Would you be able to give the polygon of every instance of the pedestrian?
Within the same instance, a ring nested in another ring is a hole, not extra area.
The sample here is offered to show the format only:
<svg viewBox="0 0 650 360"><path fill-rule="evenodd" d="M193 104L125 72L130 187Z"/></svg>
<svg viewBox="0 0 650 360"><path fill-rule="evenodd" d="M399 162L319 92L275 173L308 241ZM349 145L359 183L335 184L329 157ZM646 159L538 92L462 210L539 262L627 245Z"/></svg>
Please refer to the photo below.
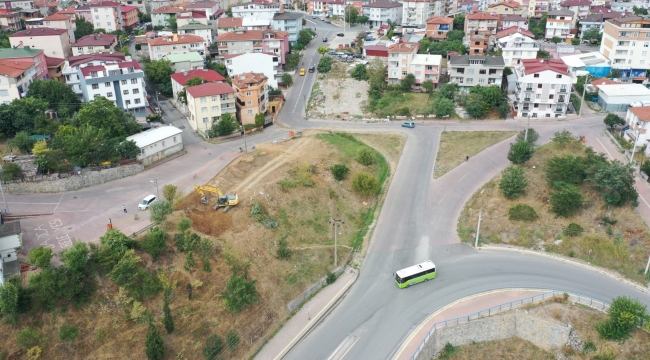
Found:
<svg viewBox="0 0 650 360"><path fill-rule="evenodd" d="M123 205L123 209L124 213L127 213L127 209L126 209L125 205Z"/></svg>
<svg viewBox="0 0 650 360"><path fill-rule="evenodd" d="M469 156L466 156L466 162L468 162Z"/></svg>

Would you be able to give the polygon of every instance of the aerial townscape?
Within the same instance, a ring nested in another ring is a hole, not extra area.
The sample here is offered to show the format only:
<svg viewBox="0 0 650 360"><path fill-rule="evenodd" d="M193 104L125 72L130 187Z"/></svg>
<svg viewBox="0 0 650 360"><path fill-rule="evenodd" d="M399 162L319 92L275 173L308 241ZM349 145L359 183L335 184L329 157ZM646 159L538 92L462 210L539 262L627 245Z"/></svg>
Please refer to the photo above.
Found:
<svg viewBox="0 0 650 360"><path fill-rule="evenodd" d="M514 359L585 360L650 359L650 21L649 0L243 0L7 0L0 2L0 322L0 360L165 359L349 360Z"/></svg>

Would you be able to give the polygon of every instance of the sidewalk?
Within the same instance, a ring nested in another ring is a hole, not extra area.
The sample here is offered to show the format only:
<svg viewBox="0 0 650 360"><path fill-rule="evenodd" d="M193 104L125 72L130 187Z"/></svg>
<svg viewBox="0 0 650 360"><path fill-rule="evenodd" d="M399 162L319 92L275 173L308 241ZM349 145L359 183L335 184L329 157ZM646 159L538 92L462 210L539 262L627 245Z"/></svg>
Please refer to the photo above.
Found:
<svg viewBox="0 0 650 360"><path fill-rule="evenodd" d="M509 290L486 293L463 299L444 307L430 316L411 333L401 346L397 353L392 359L395 360L409 360L413 355L423 341L434 324L443 321L470 315L489 308L521 299L527 298L547 292L543 290L523 290Z"/></svg>
<svg viewBox="0 0 650 360"><path fill-rule="evenodd" d="M289 353L291 349L319 323L329 312L341 297L350 287L355 282L358 275L358 271L348 266L345 270L334 283L324 287L316 295L303 305L299 311L293 315L291 319L286 322L282 328L263 348L254 359L261 360L266 360L281 359Z"/></svg>

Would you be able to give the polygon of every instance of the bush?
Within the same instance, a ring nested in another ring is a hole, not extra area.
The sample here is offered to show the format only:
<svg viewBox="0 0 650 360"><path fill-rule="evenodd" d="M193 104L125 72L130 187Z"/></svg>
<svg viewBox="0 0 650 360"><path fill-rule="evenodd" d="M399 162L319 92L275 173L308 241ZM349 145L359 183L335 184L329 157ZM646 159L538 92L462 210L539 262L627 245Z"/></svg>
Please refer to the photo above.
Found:
<svg viewBox="0 0 650 360"><path fill-rule="evenodd" d="M375 176L365 173L358 173L354 179L352 186L353 190L365 196L371 195L378 192L379 188L379 180Z"/></svg>
<svg viewBox="0 0 650 360"><path fill-rule="evenodd" d="M184 232L190 228L191 228L192 224L192 223L191 219L187 218L188 217L182 216L177 225L177 230L180 232Z"/></svg>
<svg viewBox="0 0 650 360"><path fill-rule="evenodd" d="M237 120L233 115L228 113L223 114L218 122L214 123L211 130L212 136L225 136L230 135L234 132L239 129L239 124Z"/></svg>
<svg viewBox="0 0 650 360"><path fill-rule="evenodd" d="M164 356L164 341L157 328L150 322L148 328L145 341L147 358L150 360L162 360Z"/></svg>
<svg viewBox="0 0 650 360"><path fill-rule="evenodd" d="M605 225L614 225L618 222L617 221L615 218L611 218L607 216L602 216L601 218L601 222Z"/></svg>
<svg viewBox="0 0 650 360"><path fill-rule="evenodd" d="M629 164L625 164L615 159L609 166L602 166L597 169L589 179L596 188L601 191L603 200L609 204L617 206L621 206L628 202L634 207L638 206L638 194L634 186L635 182L633 169Z"/></svg>
<svg viewBox="0 0 650 360"><path fill-rule="evenodd" d="M135 50L141 50L141 44L135 44Z"/></svg>
<svg viewBox="0 0 650 360"><path fill-rule="evenodd" d="M240 342L240 338L238 334L235 330L232 329L227 333L226 338L226 343L228 347L231 351L234 351L239 344Z"/></svg>
<svg viewBox="0 0 650 360"><path fill-rule="evenodd" d="M177 191L177 186L169 184L167 184L163 186L163 193L164 199L171 203L173 203L175 199Z"/></svg>
<svg viewBox="0 0 650 360"><path fill-rule="evenodd" d="M517 135L516 140L517 142L526 140L531 146L531 147L535 148L537 146L537 142L539 138L539 134L535 129L531 128L527 129L529 130L523 130ZM526 132L528 132L527 136Z"/></svg>
<svg viewBox="0 0 650 360"><path fill-rule="evenodd" d="M288 246L285 238L283 238L278 241L277 256L278 258L283 260L288 259L291 257L292 253L291 249Z"/></svg>
<svg viewBox="0 0 650 360"><path fill-rule="evenodd" d="M629 338L630 332L638 326L641 326L650 319L645 306L639 300L630 298L625 296L615 298L612 302L608 311L609 319L601 323L596 326L600 336L604 339L621 341Z"/></svg>
<svg viewBox="0 0 650 360"><path fill-rule="evenodd" d="M345 178L349 172L350 169L345 165L343 164L336 164L332 166L331 170L334 177L337 181L341 181L345 179Z"/></svg>
<svg viewBox="0 0 650 360"><path fill-rule="evenodd" d="M212 360L217 359L217 357L222 351L224 347L223 341L217 334L212 334L206 339L205 346L202 351L203 354L206 360Z"/></svg>
<svg viewBox="0 0 650 360"><path fill-rule="evenodd" d="M581 234L584 230L581 226L575 223L570 223L567 227L567 228L563 230L564 235L571 237L577 236Z"/></svg>
<svg viewBox="0 0 650 360"><path fill-rule="evenodd" d="M65 324L62 324L59 330L58 337L60 341L68 342L77 339L77 338L79 334L79 330L77 326L72 325L68 325L64 323Z"/></svg>
<svg viewBox="0 0 650 360"><path fill-rule="evenodd" d="M332 64L332 60L331 57L327 56L322 56L317 66L317 69L319 73L328 73L331 69Z"/></svg>
<svg viewBox="0 0 650 360"><path fill-rule="evenodd" d="M552 142L557 143L560 147L564 147L570 143L570 142L577 141L573 136L571 132L564 130L565 131L555 133L553 139L552 137Z"/></svg>
<svg viewBox="0 0 650 360"><path fill-rule="evenodd" d="M453 346L451 343L447 343L440 353L438 357L439 360L443 360L450 359L460 351L461 350L457 347Z"/></svg>
<svg viewBox="0 0 650 360"><path fill-rule="evenodd" d="M546 179L550 186L555 187L555 184L562 183L577 185L582 184L586 177L586 164L581 157L577 157L572 155L568 155L561 157L554 157L549 160L546 167Z"/></svg>
<svg viewBox="0 0 650 360"><path fill-rule="evenodd" d="M22 178L23 176L22 170L18 164L14 163L4 163L0 172L0 177L2 181L9 181Z"/></svg>
<svg viewBox="0 0 650 360"><path fill-rule="evenodd" d="M362 147L362 148L358 150L356 158L357 161L362 164L367 166L371 165L375 163L375 156L374 152L370 149L366 147Z"/></svg>
<svg viewBox="0 0 650 360"><path fill-rule="evenodd" d="M612 128L616 125L623 125L625 124L625 120L619 116L615 114L610 113L605 117L604 122L608 128Z"/></svg>
<svg viewBox="0 0 650 360"><path fill-rule="evenodd" d="M173 209L171 203L165 200L160 200L155 202L149 207L150 211L150 217L151 221L159 224L165 221L168 215L172 213Z"/></svg>
<svg viewBox="0 0 650 360"><path fill-rule="evenodd" d="M523 168L518 166L512 166L512 165L505 169L503 173L502 178L499 184L499 188L505 197L512 200L524 194L528 183Z"/></svg>
<svg viewBox="0 0 650 360"><path fill-rule="evenodd" d="M246 272L239 274L234 272L227 283L225 289L221 294L222 300L223 298L222 304L226 310L233 312L240 313L246 308L255 304L259 301L259 295L255 287L256 281L254 280L247 280Z"/></svg>
<svg viewBox="0 0 650 360"><path fill-rule="evenodd" d="M335 282L337 278L336 274L328 271L327 274L326 279L326 283L329 285Z"/></svg>
<svg viewBox="0 0 650 360"><path fill-rule="evenodd" d="M291 188L295 188L296 186L295 182L291 180L287 179L283 179L278 182L278 185L280 185L282 189L283 190L285 191Z"/></svg>
<svg viewBox="0 0 650 360"><path fill-rule="evenodd" d="M531 206L524 204L517 204L509 209L509 219L511 220L532 221L537 220L538 216L535 210Z"/></svg>
<svg viewBox="0 0 650 360"><path fill-rule="evenodd" d="M24 350L31 348L37 345L39 341L37 330L33 329L29 327L26 327L18 332L16 335L18 346Z"/></svg>
<svg viewBox="0 0 650 360"><path fill-rule="evenodd" d="M597 348L595 344L592 340L588 340L584 342L582 353L585 354L589 354L587 353L593 352L597 350Z"/></svg>
<svg viewBox="0 0 650 360"><path fill-rule="evenodd" d="M567 218L572 216L584 205L584 201L580 189L576 186L565 184L552 191L550 195L550 202L552 207L551 211L559 217L559 216Z"/></svg>
<svg viewBox="0 0 650 360"><path fill-rule="evenodd" d="M140 245L143 250L151 255L154 262L158 260L159 255L166 249L166 242L168 234L158 227L152 227L144 238L140 241Z"/></svg>
<svg viewBox="0 0 650 360"><path fill-rule="evenodd" d="M646 174L646 175L650 176L650 160L645 160L641 166L640 165L640 170Z"/></svg>
<svg viewBox="0 0 650 360"><path fill-rule="evenodd" d="M522 164L528 161L532 157L533 153L533 148L528 142L524 141L519 141L518 143L512 144L508 153L507 157L512 163L517 164Z"/></svg>
<svg viewBox="0 0 650 360"><path fill-rule="evenodd" d="M281 79L282 82L284 86L288 87L292 86L293 82L293 78L290 74L285 72L282 76Z"/></svg>
<svg viewBox="0 0 650 360"><path fill-rule="evenodd" d="M368 78L367 69L365 64L358 64L354 69L351 74L351 77L355 79L360 81L363 80L368 80Z"/></svg>

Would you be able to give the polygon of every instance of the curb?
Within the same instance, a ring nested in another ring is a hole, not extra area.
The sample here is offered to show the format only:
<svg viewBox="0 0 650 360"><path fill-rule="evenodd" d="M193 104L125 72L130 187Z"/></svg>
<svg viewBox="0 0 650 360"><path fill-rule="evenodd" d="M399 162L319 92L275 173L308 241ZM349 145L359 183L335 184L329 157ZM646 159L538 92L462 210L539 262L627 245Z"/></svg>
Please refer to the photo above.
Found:
<svg viewBox="0 0 650 360"><path fill-rule="evenodd" d="M648 293L649 291L648 287L644 287L637 283L627 279L620 275L591 264L576 260L571 260L561 255L548 253L544 253L516 247L512 246L505 246L483 245L478 247L478 250L502 250L519 252L534 255L543 256L557 260L570 263L602 274L631 286L644 293Z"/></svg>
<svg viewBox="0 0 650 360"><path fill-rule="evenodd" d="M356 281L358 278L359 272L355 270L356 274L353 279L348 282L334 297L313 319L308 325L303 328L300 332L273 360L282 360L313 330L333 309L347 293L351 287ZM351 267L347 266L346 270Z"/></svg>

